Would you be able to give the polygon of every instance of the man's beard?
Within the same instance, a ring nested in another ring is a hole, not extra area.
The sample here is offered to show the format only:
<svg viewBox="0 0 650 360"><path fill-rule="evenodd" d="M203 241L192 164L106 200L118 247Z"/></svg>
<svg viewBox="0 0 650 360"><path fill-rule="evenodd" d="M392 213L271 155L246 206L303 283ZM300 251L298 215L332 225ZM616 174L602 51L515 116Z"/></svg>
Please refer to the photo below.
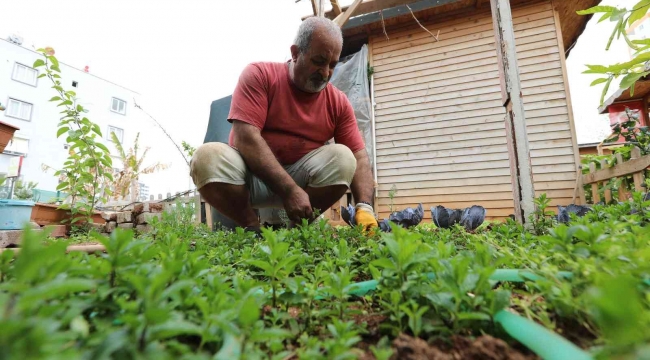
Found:
<svg viewBox="0 0 650 360"><path fill-rule="evenodd" d="M309 77L311 78L304 84L305 89L304 90L311 93L316 93L322 91L327 85L329 81L321 78L322 79L317 79Z"/></svg>

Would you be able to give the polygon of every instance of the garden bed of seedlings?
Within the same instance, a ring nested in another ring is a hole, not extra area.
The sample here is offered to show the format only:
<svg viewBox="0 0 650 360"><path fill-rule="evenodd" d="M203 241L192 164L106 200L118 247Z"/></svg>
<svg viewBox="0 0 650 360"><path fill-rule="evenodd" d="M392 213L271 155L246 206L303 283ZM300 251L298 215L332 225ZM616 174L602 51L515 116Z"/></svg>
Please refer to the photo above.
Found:
<svg viewBox="0 0 650 360"><path fill-rule="evenodd" d="M192 209L180 209L152 225L153 231L137 239L127 231L117 231L109 238L90 239L103 243L108 251L102 254L64 253L69 242L46 240L42 235L27 231L19 252L7 251L0 253L0 357L22 359L145 359L507 359L616 357L638 358L649 353L650 330L650 249L649 204L637 196L634 201L616 206L596 206L584 216L559 225L539 214L531 231L513 222L485 224L471 233L460 226L450 229L438 229L428 223L409 230L393 227L392 232L368 236L351 227L333 228L324 221L287 230L265 231L261 240L244 231L211 233L191 223Z"/></svg>

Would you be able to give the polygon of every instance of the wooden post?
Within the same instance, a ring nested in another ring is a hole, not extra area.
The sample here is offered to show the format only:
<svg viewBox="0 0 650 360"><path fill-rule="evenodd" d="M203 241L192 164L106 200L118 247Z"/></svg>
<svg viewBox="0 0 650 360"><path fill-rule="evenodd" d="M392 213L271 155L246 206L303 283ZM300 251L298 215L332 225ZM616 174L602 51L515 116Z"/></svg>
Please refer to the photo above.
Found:
<svg viewBox="0 0 650 360"><path fill-rule="evenodd" d="M632 174L633 178L636 192L643 192L644 190L643 185L644 181L643 176L643 171L642 171ZM640 158L641 155L640 150L637 146L632 149L631 155L631 159L636 159Z"/></svg>
<svg viewBox="0 0 650 360"><path fill-rule="evenodd" d="M600 198L598 190L598 182L596 182L591 184L592 192L592 200L595 205L599 202L600 202ZM596 171L596 167L594 163L589 163L590 173L595 173Z"/></svg>
<svg viewBox="0 0 650 360"><path fill-rule="evenodd" d="M612 196L611 189L607 189L608 182L612 179L605 181L602 184L604 188L604 194L605 204L609 204L612 200ZM602 159L600 163L601 165L601 169L605 169L609 167L606 159Z"/></svg>
<svg viewBox="0 0 650 360"><path fill-rule="evenodd" d="M195 213L195 222L197 225L201 224L203 219L202 220L201 201L201 196L199 192L195 191L194 199Z"/></svg>
<svg viewBox="0 0 650 360"><path fill-rule="evenodd" d="M349 19L354 13L360 4L361 4L362 0L355 0L348 8L346 11L340 14L333 20L338 26L342 28Z"/></svg>
<svg viewBox="0 0 650 360"><path fill-rule="evenodd" d="M491 0L492 15L494 27L502 95L502 101L507 113L505 118L506 132L509 153L515 212L516 220L525 224L535 210L534 201L535 195L526 125L523 99L520 81L511 8L508 0Z"/></svg>
<svg viewBox="0 0 650 360"><path fill-rule="evenodd" d="M619 187L618 193L618 197L619 201L623 202L628 200L627 183L627 181L623 178ZM617 162L617 166L619 166L623 164L623 159L621 154L617 152L616 156Z"/></svg>

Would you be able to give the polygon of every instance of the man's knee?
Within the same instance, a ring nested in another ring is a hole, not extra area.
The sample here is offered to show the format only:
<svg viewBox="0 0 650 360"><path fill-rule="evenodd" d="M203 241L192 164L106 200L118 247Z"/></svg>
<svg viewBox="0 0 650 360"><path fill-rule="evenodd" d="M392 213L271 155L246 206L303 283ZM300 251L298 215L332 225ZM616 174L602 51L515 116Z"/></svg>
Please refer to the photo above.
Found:
<svg viewBox="0 0 650 360"><path fill-rule="evenodd" d="M312 179L311 186L318 187L336 185L350 185L354 176L356 170L357 164L356 158L352 152L347 146L339 144L326 145L320 160L322 165L315 175Z"/></svg>
<svg viewBox="0 0 650 360"><path fill-rule="evenodd" d="M207 184L215 182L221 182L236 185L241 185L245 183L246 166L244 160L238 152L225 143L205 143L197 148L190 163L190 173L194 183L199 189Z"/></svg>

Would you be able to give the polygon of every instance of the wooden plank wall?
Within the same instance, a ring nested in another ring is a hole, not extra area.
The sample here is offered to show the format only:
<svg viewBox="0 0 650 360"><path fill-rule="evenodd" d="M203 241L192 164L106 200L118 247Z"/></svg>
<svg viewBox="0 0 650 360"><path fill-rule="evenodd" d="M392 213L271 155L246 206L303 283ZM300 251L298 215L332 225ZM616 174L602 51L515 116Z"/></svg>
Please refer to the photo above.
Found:
<svg viewBox="0 0 650 360"><path fill-rule="evenodd" d="M426 26L434 33L440 30L440 42L435 42L429 34L416 27L400 30L389 31L389 42L382 34L370 39L374 77L374 92L376 103L376 131L379 192L377 202L381 219L388 216L389 190L394 185L399 189L394 199L395 208L401 209L422 202L426 210L426 218L430 220L429 207L441 204L447 207L461 208L477 204L487 207L489 218L504 218L514 212L503 116L505 112L500 101L500 92L494 36L490 14L485 12L474 16ZM552 205L570 203L576 178L576 157L568 106L553 9L550 1L513 10L535 185L537 193L546 192L553 200Z"/></svg>

